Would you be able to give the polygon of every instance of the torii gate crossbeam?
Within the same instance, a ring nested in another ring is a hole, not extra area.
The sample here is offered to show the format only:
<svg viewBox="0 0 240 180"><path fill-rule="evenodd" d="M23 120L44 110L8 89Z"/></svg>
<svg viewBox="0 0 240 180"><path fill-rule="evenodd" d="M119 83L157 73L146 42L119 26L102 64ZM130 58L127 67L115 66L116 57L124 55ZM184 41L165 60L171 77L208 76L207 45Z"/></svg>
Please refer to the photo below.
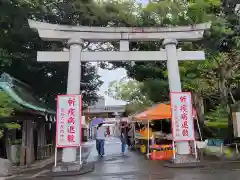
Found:
<svg viewBox="0 0 240 180"><path fill-rule="evenodd" d="M86 52L86 51L81 53L81 61L83 62L87 62L108 61L116 62L121 61L166 61L167 59L167 54L165 50L161 50L163 51L132 51L120 51L98 52ZM37 56L37 61L40 62L69 62L69 52L52 52L38 51ZM177 56L178 60L203 60L205 59L205 55L203 51L184 51L178 50L177 52Z"/></svg>

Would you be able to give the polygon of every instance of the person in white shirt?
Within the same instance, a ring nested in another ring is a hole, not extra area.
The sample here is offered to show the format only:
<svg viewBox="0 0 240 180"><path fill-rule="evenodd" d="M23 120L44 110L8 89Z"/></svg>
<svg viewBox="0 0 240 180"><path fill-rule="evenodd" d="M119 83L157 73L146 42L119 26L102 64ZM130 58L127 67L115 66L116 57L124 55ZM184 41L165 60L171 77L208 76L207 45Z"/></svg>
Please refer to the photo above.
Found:
<svg viewBox="0 0 240 180"><path fill-rule="evenodd" d="M97 128L96 137L96 148L98 152L98 155L102 157L103 155L104 157L104 147L105 139L107 132L106 134L106 129L103 125L102 127L103 123L100 123Z"/></svg>

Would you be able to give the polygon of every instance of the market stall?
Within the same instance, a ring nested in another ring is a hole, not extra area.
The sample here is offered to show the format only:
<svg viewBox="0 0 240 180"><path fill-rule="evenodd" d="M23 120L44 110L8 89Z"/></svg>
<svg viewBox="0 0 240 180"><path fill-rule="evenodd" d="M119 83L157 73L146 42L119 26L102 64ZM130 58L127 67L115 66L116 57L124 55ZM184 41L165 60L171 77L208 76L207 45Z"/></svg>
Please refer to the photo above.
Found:
<svg viewBox="0 0 240 180"><path fill-rule="evenodd" d="M169 152L173 151L172 147L173 148L171 139L169 139L169 141L164 141L169 143L165 144L157 145L156 143L159 139L163 140L163 139L167 140L166 138L169 137L161 132L153 132L151 128L150 127L150 121L157 120L170 119L171 117L171 106L166 104L158 104L154 106L150 108L145 111L135 115L132 118L133 121L138 122L137 124L144 124L144 129L143 127L140 131L136 130L135 135L135 143L137 148L140 148L141 152L144 152L144 148L145 149L148 156L155 156L156 154L160 155L158 154L164 151L162 150L165 149L164 153L165 152L167 148Z"/></svg>
<svg viewBox="0 0 240 180"><path fill-rule="evenodd" d="M160 120L160 121L169 119L171 125L171 106L167 104L158 104L140 113L133 116L132 117L132 121L136 124L142 124L143 128L140 128L140 130L135 130L135 140L136 148L140 148L141 152L146 153L149 158L154 159L171 159L174 155L175 147L174 142L172 138L172 133L165 133L161 131L153 132L153 131L150 127L150 122L153 121Z"/></svg>

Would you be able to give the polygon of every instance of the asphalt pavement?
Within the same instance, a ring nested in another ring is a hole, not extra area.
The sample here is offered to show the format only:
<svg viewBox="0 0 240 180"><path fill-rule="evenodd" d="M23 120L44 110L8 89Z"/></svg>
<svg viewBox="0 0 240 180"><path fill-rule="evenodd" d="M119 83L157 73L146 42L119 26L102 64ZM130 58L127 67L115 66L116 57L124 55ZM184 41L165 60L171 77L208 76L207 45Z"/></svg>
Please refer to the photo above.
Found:
<svg viewBox="0 0 240 180"><path fill-rule="evenodd" d="M102 158L98 157L95 146L93 147L91 152L87 160L88 163L94 163L95 167L93 172L78 176L50 177L41 177L37 178L37 176L31 177L41 180L66 180L66 178L69 180L82 180L80 179L89 180L204 180L238 180L240 176L240 163L237 162L233 163L226 163L220 162L216 163L212 163L202 168L168 168L163 166L163 162L157 161L148 160L141 154L137 152L128 152L127 155L122 155L120 151L121 151L121 145L118 139L114 138L110 138L106 140L105 147L105 152L106 156Z"/></svg>
<svg viewBox="0 0 240 180"><path fill-rule="evenodd" d="M14 174L13 176L8 177L4 177L0 178L0 180L7 180L5 179L14 180L23 180L28 179L37 178L43 175L48 174L51 172L54 165L54 162L50 163L48 163L48 164L42 167L31 170L31 169L24 171L26 172ZM92 149L95 144L95 142L91 141L84 143L84 144L82 148L82 160L85 161L86 161L90 154ZM80 150L81 149L77 149L77 158L75 159L79 160ZM59 149L58 153L60 153L59 156L61 156L61 152ZM38 180L45 179L48 177L44 178L42 177ZM61 159L60 157L59 159Z"/></svg>

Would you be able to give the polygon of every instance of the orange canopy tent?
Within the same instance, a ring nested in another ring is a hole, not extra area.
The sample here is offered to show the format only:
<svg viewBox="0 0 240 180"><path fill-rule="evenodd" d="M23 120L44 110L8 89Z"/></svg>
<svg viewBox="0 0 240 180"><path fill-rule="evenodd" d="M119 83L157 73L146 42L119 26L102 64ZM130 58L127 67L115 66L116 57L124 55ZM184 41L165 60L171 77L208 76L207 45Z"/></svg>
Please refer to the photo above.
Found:
<svg viewBox="0 0 240 180"><path fill-rule="evenodd" d="M158 104L157 104L152 107L149 108L145 111L137 114L132 117L133 119L138 120L153 120L166 119L170 119L171 117L171 106L169 104L165 104L162 103ZM192 114L195 119L196 116L196 110L193 108Z"/></svg>
<svg viewBox="0 0 240 180"><path fill-rule="evenodd" d="M167 104L161 104L163 103L155 105L154 106L150 108L145 111L140 113L133 116L133 119L138 120L153 120L166 119L170 119L171 117L171 106Z"/></svg>
<svg viewBox="0 0 240 180"><path fill-rule="evenodd" d="M171 119L171 105L167 104L164 104L160 103L162 104L157 104L143 112L140 113L133 116L132 119L146 121L148 122L147 132L148 142L148 147L150 146L150 142L149 139L150 135L149 126L149 121L153 120L166 119ZM197 116L196 115L196 111L197 110L193 109L193 117ZM147 153L149 156L149 148L146 150L148 151Z"/></svg>
<svg viewBox="0 0 240 180"><path fill-rule="evenodd" d="M147 134L148 144L147 153L148 157L150 152L149 149L150 145L150 141L149 139L152 133L150 133L149 121L154 120L164 119L168 119L171 118L171 106L166 104L164 104L160 103L162 104L157 104L151 107L145 111L140 113L133 116L132 119L139 120L143 120L148 122L147 131L139 134Z"/></svg>

